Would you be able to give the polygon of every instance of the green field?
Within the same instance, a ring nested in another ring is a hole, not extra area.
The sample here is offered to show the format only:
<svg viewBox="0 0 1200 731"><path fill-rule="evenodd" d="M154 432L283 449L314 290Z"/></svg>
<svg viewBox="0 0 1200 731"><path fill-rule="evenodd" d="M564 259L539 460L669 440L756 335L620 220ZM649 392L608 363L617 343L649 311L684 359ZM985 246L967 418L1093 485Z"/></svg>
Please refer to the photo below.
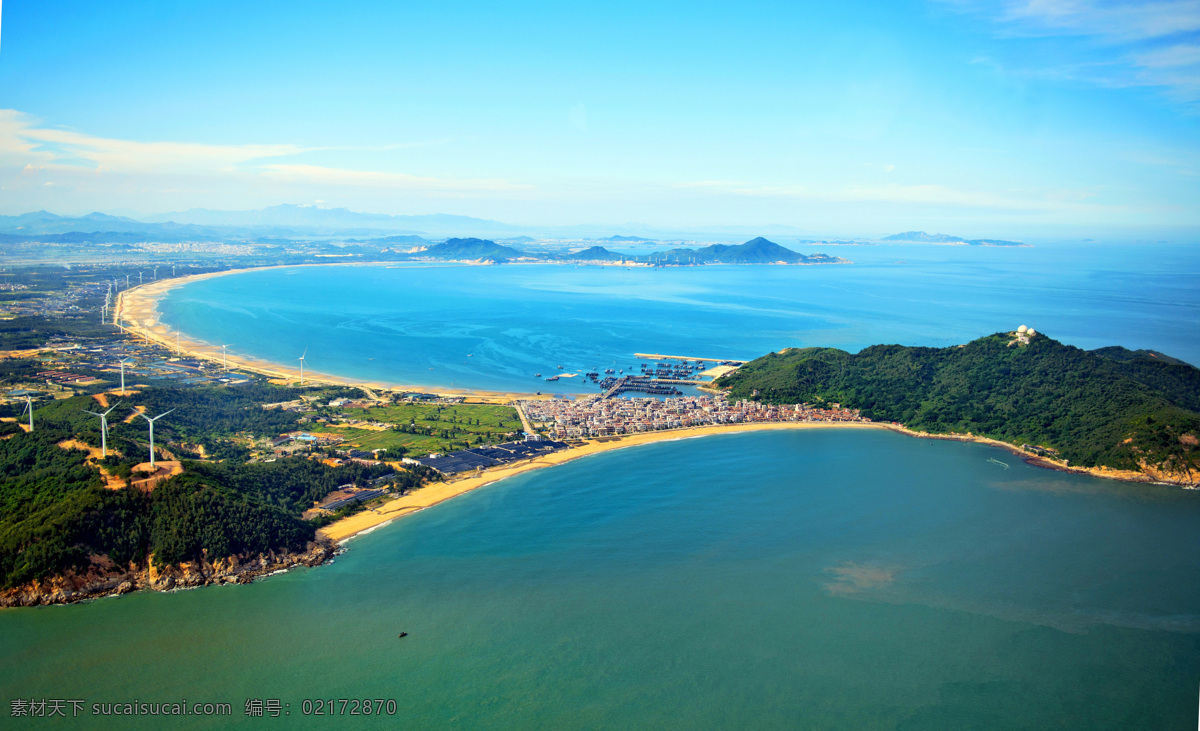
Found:
<svg viewBox="0 0 1200 731"><path fill-rule="evenodd" d="M345 444L367 450L401 447L411 456L420 456L433 452L451 451L481 444L503 442L511 433L523 431L516 409L508 406L467 404L461 405L411 404L405 403L361 409L334 409L332 413L343 418L360 419L396 425L401 428L378 431L350 427L346 428L318 425L309 429L311 433L341 435L346 439Z"/></svg>

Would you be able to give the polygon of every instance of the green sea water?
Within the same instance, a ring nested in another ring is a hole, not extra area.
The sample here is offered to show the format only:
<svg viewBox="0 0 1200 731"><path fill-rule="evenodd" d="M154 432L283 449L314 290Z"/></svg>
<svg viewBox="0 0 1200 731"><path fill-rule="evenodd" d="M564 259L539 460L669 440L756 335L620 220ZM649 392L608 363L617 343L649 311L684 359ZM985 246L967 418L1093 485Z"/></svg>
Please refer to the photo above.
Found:
<svg viewBox="0 0 1200 731"><path fill-rule="evenodd" d="M991 446L914 439L887 432L832 430L727 434L619 450L499 482L354 539L332 565L291 571L255 583L166 594L142 593L75 606L0 611L0 695L7 706L14 698L86 700L84 722L153 728L169 725L161 718L95 719L91 703L175 700L231 703L232 717L170 719L171 727L280 726L285 721L244 717L246 699L278 699L292 725L543 728L1194 728L1200 679L1200 492L1127 484L1037 469ZM304 716L305 699L395 699L395 716ZM50 726L8 718L5 727Z"/></svg>

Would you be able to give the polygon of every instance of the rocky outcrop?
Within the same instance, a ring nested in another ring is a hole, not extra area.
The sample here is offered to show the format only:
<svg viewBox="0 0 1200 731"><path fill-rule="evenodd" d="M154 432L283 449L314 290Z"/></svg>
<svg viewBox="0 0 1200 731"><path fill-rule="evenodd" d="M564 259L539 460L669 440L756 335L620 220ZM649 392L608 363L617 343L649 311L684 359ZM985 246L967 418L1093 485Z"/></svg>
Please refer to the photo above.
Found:
<svg viewBox="0 0 1200 731"><path fill-rule="evenodd" d="M146 567L133 564L126 567L115 566L106 556L93 556L86 570L78 571L71 570L61 575L0 591L0 607L31 606L69 603L144 589L163 591L227 583L249 583L257 576L300 565L315 566L325 562L337 552L337 545L321 538L309 543L302 552L273 551L260 555L235 555L210 561L206 559L158 568L151 559Z"/></svg>

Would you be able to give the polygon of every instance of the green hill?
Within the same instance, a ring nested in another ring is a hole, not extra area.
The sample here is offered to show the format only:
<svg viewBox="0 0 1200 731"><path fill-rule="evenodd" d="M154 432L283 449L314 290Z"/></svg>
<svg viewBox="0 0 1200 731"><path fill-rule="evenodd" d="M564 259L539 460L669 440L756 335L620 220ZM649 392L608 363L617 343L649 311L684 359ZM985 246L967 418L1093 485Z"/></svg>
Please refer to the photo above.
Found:
<svg viewBox="0 0 1200 731"><path fill-rule="evenodd" d="M451 260L483 260L502 261L523 256L518 250L498 244L490 240L474 238L451 238L442 243L431 246L418 255L424 257Z"/></svg>
<svg viewBox="0 0 1200 731"><path fill-rule="evenodd" d="M679 264L708 264L713 263L736 264L767 264L780 263L795 264L818 263L841 263L843 259L822 254L804 255L786 248L762 237L758 237L739 245L714 244L699 249L679 248L653 253L642 259L654 263Z"/></svg>
<svg viewBox="0 0 1200 731"><path fill-rule="evenodd" d="M1048 448L1075 466L1136 470L1194 485L1200 478L1200 369L1151 352L1109 348L1088 352L1038 334L1022 345L1012 333L998 333L961 346L940 349L882 345L869 347L856 354L829 348L790 349L756 359L716 383L736 398L754 398L777 403L837 403L860 410L865 417L934 433L965 433Z"/></svg>
<svg viewBox="0 0 1200 731"><path fill-rule="evenodd" d="M632 258L609 250L601 246L594 246L563 257L570 260L587 261L622 261Z"/></svg>

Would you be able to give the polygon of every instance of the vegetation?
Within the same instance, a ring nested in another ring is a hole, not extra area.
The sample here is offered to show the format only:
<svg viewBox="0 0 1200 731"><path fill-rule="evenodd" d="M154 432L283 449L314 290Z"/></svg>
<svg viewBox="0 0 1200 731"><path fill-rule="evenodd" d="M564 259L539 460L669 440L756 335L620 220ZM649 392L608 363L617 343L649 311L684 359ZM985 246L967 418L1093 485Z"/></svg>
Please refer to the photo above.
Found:
<svg viewBox="0 0 1200 731"><path fill-rule="evenodd" d="M73 434L47 427L0 440L0 586L9 587L86 566L92 556L105 555L118 564L144 563L151 554L157 566L242 553L258 554L274 549L301 549L313 538L317 523L300 519L300 513L342 484L364 484L392 470L384 465L331 467L299 456L266 464L244 464L185 462L183 474L166 481L149 494L131 488L105 489L98 469L88 464L86 452L57 446ZM402 490L418 486L422 471L398 473L394 484Z"/></svg>
<svg viewBox="0 0 1200 731"><path fill-rule="evenodd" d="M864 416L934 433L971 433L1017 444L1026 443L1048 448L1076 465L1138 470L1145 464L1195 480L1200 468L1196 439L1200 432L1200 371L1189 365L1145 351L1110 348L1087 352L1038 334L1026 345L1014 344L1012 335L1000 333L952 348L913 348L894 345L873 346L855 354L828 348L791 349L761 357L716 382L736 398L756 398L775 403L836 403L861 410Z"/></svg>
<svg viewBox="0 0 1200 731"><path fill-rule="evenodd" d="M380 431L352 427L312 426L311 433L342 435L347 444L364 450L385 449L400 449L411 456L466 448L480 444L502 442L521 429L521 423L515 409L507 406L472 404L455 405L403 403L362 409L330 409L330 415L346 419L355 419L393 425L393 429Z"/></svg>

